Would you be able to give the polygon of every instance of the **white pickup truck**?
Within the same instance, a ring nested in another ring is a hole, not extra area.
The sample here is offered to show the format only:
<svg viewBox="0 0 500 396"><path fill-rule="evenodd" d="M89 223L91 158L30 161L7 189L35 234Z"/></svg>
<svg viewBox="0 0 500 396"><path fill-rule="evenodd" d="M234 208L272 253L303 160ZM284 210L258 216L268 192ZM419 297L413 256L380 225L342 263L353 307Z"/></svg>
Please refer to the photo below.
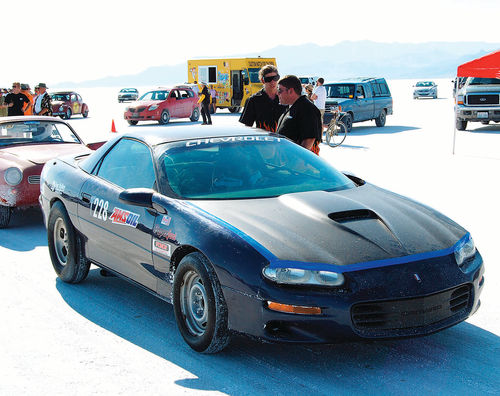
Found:
<svg viewBox="0 0 500 396"><path fill-rule="evenodd" d="M456 115L456 128L459 130L465 130L468 122L480 122L487 125L490 121L496 122L500 122L500 79L496 78L486 78L468 77L464 86L460 88L456 96L456 105L455 109Z"/></svg>

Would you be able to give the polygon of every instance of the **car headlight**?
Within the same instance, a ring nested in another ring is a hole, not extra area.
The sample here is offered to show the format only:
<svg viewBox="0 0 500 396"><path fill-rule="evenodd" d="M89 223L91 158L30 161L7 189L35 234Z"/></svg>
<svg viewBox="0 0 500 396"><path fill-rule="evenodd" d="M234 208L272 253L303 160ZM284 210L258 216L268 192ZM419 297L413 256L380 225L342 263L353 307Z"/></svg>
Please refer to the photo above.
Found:
<svg viewBox="0 0 500 396"><path fill-rule="evenodd" d="M148 109L149 111L153 111L157 109L158 107L158 105L151 105Z"/></svg>
<svg viewBox="0 0 500 396"><path fill-rule="evenodd" d="M327 271L309 270L294 268L273 268L267 265L263 270L263 275L270 280L280 284L303 285L332 286L341 286L344 282L344 277L342 273Z"/></svg>
<svg viewBox="0 0 500 396"><path fill-rule="evenodd" d="M15 186L19 184L22 181L23 175L22 171L19 168L15 167L11 167L6 170L4 174L4 179L7 184L11 186Z"/></svg>
<svg viewBox="0 0 500 396"><path fill-rule="evenodd" d="M454 253L456 261L458 266L461 267L470 259L474 257L476 253L475 245L472 237L468 236L469 237L456 246Z"/></svg>
<svg viewBox="0 0 500 396"><path fill-rule="evenodd" d="M126 112L130 110L130 108L128 105L125 109Z"/></svg>
<svg viewBox="0 0 500 396"><path fill-rule="evenodd" d="M462 95L457 95L457 104L462 104L463 106L464 102L464 96Z"/></svg>

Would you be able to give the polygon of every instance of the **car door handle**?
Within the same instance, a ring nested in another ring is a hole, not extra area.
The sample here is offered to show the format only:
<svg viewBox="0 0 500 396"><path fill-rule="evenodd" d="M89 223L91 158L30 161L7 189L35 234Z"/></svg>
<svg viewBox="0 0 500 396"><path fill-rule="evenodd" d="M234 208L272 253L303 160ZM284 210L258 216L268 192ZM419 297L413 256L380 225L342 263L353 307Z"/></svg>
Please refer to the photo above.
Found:
<svg viewBox="0 0 500 396"><path fill-rule="evenodd" d="M91 199L91 195L86 193L82 193L81 196L82 194L82 201L88 203L90 203Z"/></svg>

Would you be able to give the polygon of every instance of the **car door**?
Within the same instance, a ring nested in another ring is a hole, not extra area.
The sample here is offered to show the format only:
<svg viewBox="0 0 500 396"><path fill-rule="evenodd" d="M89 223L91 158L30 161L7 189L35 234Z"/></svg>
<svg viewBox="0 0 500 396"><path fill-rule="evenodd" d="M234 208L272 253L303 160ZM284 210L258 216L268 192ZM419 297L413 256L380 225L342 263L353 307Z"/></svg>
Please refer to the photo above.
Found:
<svg viewBox="0 0 500 396"><path fill-rule="evenodd" d="M354 121L360 121L369 120L373 118L374 111L374 107L373 100L370 95L362 84L358 84L356 87L354 106Z"/></svg>
<svg viewBox="0 0 500 396"><path fill-rule="evenodd" d="M180 113L181 111L180 117L190 117L192 112L191 105L190 97L187 91L188 90L179 89L178 92L179 94L178 103L180 106Z"/></svg>
<svg viewBox="0 0 500 396"><path fill-rule="evenodd" d="M74 93L72 93L71 96L70 101L71 99L71 105L72 109L71 109L73 114L77 114L81 113L81 105L79 102L77 95Z"/></svg>
<svg viewBox="0 0 500 396"><path fill-rule="evenodd" d="M178 94L179 96L178 90L174 89L175 90L171 90L171 91L168 98L168 108L170 112L171 117L179 117L181 112L180 110L180 106L181 108L180 102L178 99Z"/></svg>
<svg viewBox="0 0 500 396"><path fill-rule="evenodd" d="M78 215L82 231L87 238L86 251L88 258L125 276L151 289L156 291L156 277L151 273L153 266L151 250L152 236L152 231L157 215L155 211L138 206L126 204L119 200L119 195L124 189L133 188L151 188L156 187L154 166L151 153L148 147L143 143L133 139L124 138L119 141L105 156L91 177L83 186L81 192L81 202L87 203L78 207Z"/></svg>

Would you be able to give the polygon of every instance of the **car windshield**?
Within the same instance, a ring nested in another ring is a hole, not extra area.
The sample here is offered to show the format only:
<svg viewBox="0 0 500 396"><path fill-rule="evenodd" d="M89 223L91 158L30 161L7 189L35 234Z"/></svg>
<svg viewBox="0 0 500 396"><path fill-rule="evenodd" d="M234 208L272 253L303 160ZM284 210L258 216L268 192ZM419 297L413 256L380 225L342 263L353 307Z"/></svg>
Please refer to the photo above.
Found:
<svg viewBox="0 0 500 396"><path fill-rule="evenodd" d="M137 90L133 88L126 88L124 89L123 89L119 92L126 93L137 93Z"/></svg>
<svg viewBox="0 0 500 396"><path fill-rule="evenodd" d="M141 96L140 100L144 101L155 100L166 100L168 97L170 91L168 90L158 90L154 91L150 91Z"/></svg>
<svg viewBox="0 0 500 396"><path fill-rule="evenodd" d="M272 197L292 193L319 190L330 191L341 190L356 187L352 181L315 154L284 138L263 135L259 136L239 136L193 140L164 144L157 147L160 175L160 185L169 187L177 196L187 199L238 199Z"/></svg>
<svg viewBox="0 0 500 396"><path fill-rule="evenodd" d="M308 77L299 77L299 79L302 85L303 84L309 84L310 80Z"/></svg>
<svg viewBox="0 0 500 396"><path fill-rule="evenodd" d="M434 83L425 81L423 82L417 82L416 86L419 87L429 87L434 85L432 84Z"/></svg>
<svg viewBox="0 0 500 396"><path fill-rule="evenodd" d="M68 101L70 100L70 96L69 94L65 94L55 93L50 95L52 100L55 101Z"/></svg>
<svg viewBox="0 0 500 396"><path fill-rule="evenodd" d="M473 77L475 78L470 78L469 83L469 85L500 85L500 79L498 78L481 78Z"/></svg>
<svg viewBox="0 0 500 396"><path fill-rule="evenodd" d="M325 84L324 86L326 90L328 99L329 98L348 98L352 99L354 96L355 85L353 84Z"/></svg>
<svg viewBox="0 0 500 396"><path fill-rule="evenodd" d="M261 83L260 79L259 78L259 74L260 68L248 68L248 71L251 84L252 83Z"/></svg>
<svg viewBox="0 0 500 396"><path fill-rule="evenodd" d="M58 143L80 143L79 139L66 124L57 122L39 121L19 121L19 122L0 123L0 147L17 144L35 144Z"/></svg>

